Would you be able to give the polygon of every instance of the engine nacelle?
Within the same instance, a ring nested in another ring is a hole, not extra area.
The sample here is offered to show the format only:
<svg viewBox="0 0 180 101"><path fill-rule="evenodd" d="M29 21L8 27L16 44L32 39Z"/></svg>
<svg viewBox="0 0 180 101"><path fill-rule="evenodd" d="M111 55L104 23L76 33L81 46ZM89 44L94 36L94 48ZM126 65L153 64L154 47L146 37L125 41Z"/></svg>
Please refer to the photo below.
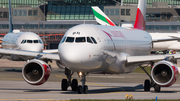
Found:
<svg viewBox="0 0 180 101"><path fill-rule="evenodd" d="M48 64L45 62L41 60L34 59L29 61L23 66L22 73L22 75L25 81L30 84L33 85L40 85L46 82L48 79L50 75L51 70Z"/></svg>
<svg viewBox="0 0 180 101"><path fill-rule="evenodd" d="M161 61L157 63L153 66L151 73L152 78L154 82L160 86L164 87L168 87L175 83L179 75L179 73L177 67L172 63L168 61Z"/></svg>

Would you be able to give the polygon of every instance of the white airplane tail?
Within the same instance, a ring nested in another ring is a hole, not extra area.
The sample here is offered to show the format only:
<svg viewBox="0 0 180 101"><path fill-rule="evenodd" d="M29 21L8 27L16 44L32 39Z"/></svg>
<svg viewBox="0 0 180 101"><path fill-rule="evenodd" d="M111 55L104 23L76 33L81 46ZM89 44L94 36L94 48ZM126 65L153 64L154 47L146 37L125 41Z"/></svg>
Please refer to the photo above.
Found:
<svg viewBox="0 0 180 101"><path fill-rule="evenodd" d="M146 6L147 0L139 0L137 11L136 19L135 21L134 28L138 29L145 30L146 20ZM95 16L97 22L101 25L103 25L116 26L108 17L108 16L103 13L101 9L98 9L100 8L96 6L92 6L92 9ZM128 28L132 28L132 26L130 25L128 25Z"/></svg>
<svg viewBox="0 0 180 101"><path fill-rule="evenodd" d="M102 12L101 8L100 10L98 6L93 6L91 7L95 16L96 21L101 25L112 26L117 26L103 13L105 12Z"/></svg>
<svg viewBox="0 0 180 101"><path fill-rule="evenodd" d="M137 11L136 18L134 26L134 28L138 29L145 30L146 20L146 8L147 0L139 0Z"/></svg>

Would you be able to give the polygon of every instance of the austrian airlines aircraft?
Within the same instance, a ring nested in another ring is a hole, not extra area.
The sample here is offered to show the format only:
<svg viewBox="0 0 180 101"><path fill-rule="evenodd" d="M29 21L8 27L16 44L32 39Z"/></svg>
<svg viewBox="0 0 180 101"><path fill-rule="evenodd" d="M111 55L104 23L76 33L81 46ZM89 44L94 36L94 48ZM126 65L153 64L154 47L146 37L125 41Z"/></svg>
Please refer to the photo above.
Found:
<svg viewBox="0 0 180 101"><path fill-rule="evenodd" d="M152 43L153 43L151 52L152 51L159 51L174 50L180 50L180 42L177 40L180 38L180 34L176 33L148 33L151 35L152 39ZM95 16L96 21L101 25L110 26L116 26L106 14L103 13L105 12L102 12L101 8L100 10L98 6L92 6L92 9ZM129 28L133 28L135 27L131 24L122 24L123 27ZM146 12L145 13L144 11L143 16L146 16ZM173 40L168 40L171 39Z"/></svg>
<svg viewBox="0 0 180 101"><path fill-rule="evenodd" d="M60 60L65 66L65 74L67 77L67 79L63 79L61 83L61 89L65 91L70 85L73 91L77 91L79 94L84 93L88 93L88 87L85 83L87 74L93 73L114 74L131 73L139 66L145 71L150 78L150 80L145 80L144 85L144 90L149 92L151 87L154 87L155 91L160 91L160 87L168 87L175 83L178 77L179 73L177 68L175 64L176 60L180 58L180 55L176 54L166 55L149 55L152 45L152 40L151 35L143 30L145 27L145 18L142 14L142 12L145 12L146 4L147 0L139 0L139 3L137 12L136 21L135 25L133 29L129 29L120 27L113 26L91 25L86 24L78 25L69 29L65 34L62 40L59 44L58 50L58 54L52 54L28 51L16 50L4 49L0 49L0 54L12 54L26 56L34 57L35 59L30 60L23 66L22 73L24 80L28 83L32 85L40 85L46 82L50 74L50 68L47 63L38 59L45 59ZM78 85L77 79L71 80L74 72L77 72L82 79L82 85ZM152 68L151 75L147 73L142 65L146 64L149 63L153 66Z"/></svg>

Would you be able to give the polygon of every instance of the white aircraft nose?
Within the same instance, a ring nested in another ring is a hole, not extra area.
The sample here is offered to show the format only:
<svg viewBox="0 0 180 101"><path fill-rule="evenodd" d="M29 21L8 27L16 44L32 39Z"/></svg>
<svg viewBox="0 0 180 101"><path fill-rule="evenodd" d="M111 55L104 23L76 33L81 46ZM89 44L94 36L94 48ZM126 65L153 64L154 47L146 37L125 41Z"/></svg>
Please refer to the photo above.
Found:
<svg viewBox="0 0 180 101"><path fill-rule="evenodd" d="M70 46L70 47L67 46L65 47L60 48L60 53L61 55L60 56L63 61L68 64L71 63L71 64L74 63L80 63L84 60L82 59L85 59L86 56L82 56L84 55L82 54L86 55L83 53L85 53L83 49L80 49L76 47L76 49L74 46Z"/></svg>
<svg viewBox="0 0 180 101"><path fill-rule="evenodd" d="M43 50L43 45L41 44L31 44L33 45L30 44L28 45L21 45L20 49L21 47L21 50L33 51L36 52L42 52Z"/></svg>

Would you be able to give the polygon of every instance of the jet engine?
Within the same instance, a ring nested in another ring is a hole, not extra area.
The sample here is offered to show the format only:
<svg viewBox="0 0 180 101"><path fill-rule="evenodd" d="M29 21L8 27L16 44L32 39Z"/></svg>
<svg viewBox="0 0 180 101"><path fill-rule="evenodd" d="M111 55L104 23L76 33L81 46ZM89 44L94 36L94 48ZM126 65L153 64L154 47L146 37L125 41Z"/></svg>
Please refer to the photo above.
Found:
<svg viewBox="0 0 180 101"><path fill-rule="evenodd" d="M41 60L34 59L29 61L23 66L22 73L22 75L25 81L30 84L33 85L40 85L46 82L50 75L51 70L48 64L45 62Z"/></svg>
<svg viewBox="0 0 180 101"><path fill-rule="evenodd" d="M152 78L154 82L160 86L164 87L168 87L175 83L179 75L179 73L177 67L172 63L168 61L162 60L164 61L157 62L153 67L151 73Z"/></svg>

